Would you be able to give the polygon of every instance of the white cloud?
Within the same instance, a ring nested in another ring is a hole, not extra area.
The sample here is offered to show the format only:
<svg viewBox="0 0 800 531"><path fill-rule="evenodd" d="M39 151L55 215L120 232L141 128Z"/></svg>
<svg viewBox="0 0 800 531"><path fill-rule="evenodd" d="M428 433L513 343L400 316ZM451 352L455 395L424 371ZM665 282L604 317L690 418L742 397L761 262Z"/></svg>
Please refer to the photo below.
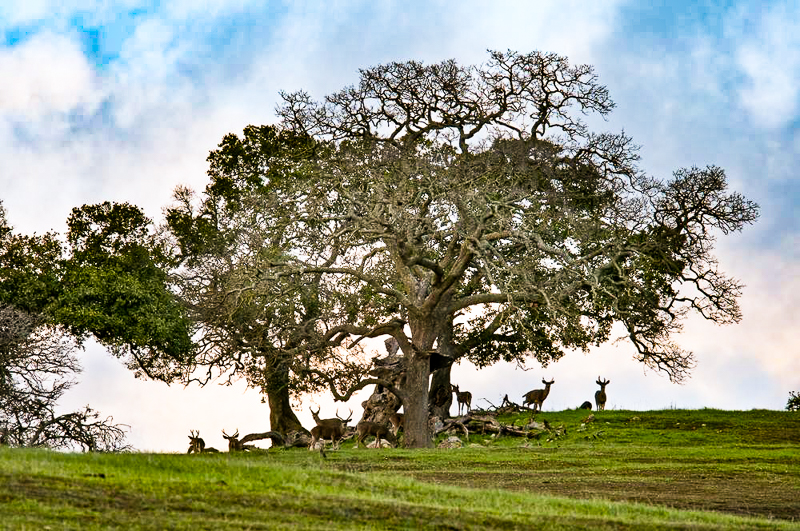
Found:
<svg viewBox="0 0 800 531"><path fill-rule="evenodd" d="M244 11L251 6L262 6L265 4L256 0L174 0L165 4L164 9L166 15L170 18L180 20L200 16L205 18L218 16L222 14L228 15Z"/></svg>
<svg viewBox="0 0 800 531"><path fill-rule="evenodd" d="M0 4L0 23L10 26L24 25L39 23L43 21L52 22L67 18L72 14L80 12L84 16L93 24L97 24L115 17L118 12L134 8L143 3L142 0L18 0L10 0Z"/></svg>
<svg viewBox="0 0 800 531"><path fill-rule="evenodd" d="M92 112L99 102L96 78L84 55L77 44L69 38L49 32L45 32L36 35L22 44L9 48L0 48L0 75L5 81L0 96L0 116L27 121L39 121L53 114L64 114L77 109Z"/></svg>
<svg viewBox="0 0 800 531"><path fill-rule="evenodd" d="M614 31L620 2L586 2L574 1L522 2L512 1L492 3L488 10L483 2L474 1L458 3L438 2L439 7L443 13L440 22L444 23L446 29L442 36L442 42L450 54L469 57L471 61L484 62L486 48L501 50L511 49L524 53L532 51L554 52L568 57L572 63L594 63L597 46Z"/></svg>
<svg viewBox="0 0 800 531"><path fill-rule="evenodd" d="M0 21L4 22L12 26L42 19L52 13L52 7L57 3L50 0L28 0L30 1L12 2L4 2L0 9Z"/></svg>
<svg viewBox="0 0 800 531"><path fill-rule="evenodd" d="M739 93L743 107L749 112L756 126L769 129L782 127L796 118L800 105L800 11L795 3L771 3L769 10L754 23L753 31L748 32L739 45L736 55L739 66L748 80Z"/></svg>

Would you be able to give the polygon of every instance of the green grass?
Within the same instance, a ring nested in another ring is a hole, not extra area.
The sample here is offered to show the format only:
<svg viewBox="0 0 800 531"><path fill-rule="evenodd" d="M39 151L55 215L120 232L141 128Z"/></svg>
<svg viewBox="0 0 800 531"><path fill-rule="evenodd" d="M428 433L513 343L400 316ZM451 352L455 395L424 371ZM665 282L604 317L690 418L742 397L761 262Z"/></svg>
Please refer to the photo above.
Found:
<svg viewBox="0 0 800 531"><path fill-rule="evenodd" d="M236 455L124 454L66 454L40 450L0 449L0 527L7 529L283 529L526 529L537 527L552 529L683 529L800 529L800 414L789 412L763 411L669 410L648 412L615 411L595 412L595 422L580 426L588 411L569 411L540 414L554 426L565 425L567 434L554 440L473 435L468 442L480 446L449 450L355 450L349 442L323 460L318 453L300 449Z"/></svg>

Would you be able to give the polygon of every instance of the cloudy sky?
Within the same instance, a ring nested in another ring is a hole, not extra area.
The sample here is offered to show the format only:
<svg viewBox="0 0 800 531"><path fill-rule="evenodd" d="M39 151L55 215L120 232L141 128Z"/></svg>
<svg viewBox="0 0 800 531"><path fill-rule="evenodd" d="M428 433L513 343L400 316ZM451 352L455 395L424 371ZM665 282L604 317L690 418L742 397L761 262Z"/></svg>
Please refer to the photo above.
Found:
<svg viewBox="0 0 800 531"><path fill-rule="evenodd" d="M739 324L725 327L690 319L678 341L697 356L698 365L688 383L676 385L632 360L634 348L623 342L572 354L547 368L498 366L479 372L467 364L454 367L454 381L474 394L473 405L497 404L506 392L515 401L546 377L556 379L544 411L574 407L593 396L597 375L608 378L609 408L638 410L667 408L784 409L790 390L800 390L800 214L800 180L796 175L800 154L800 6L794 1L711 2L557 1L518 2L370 1L287 2L252 0L7 0L0 8L0 197L17 232L63 231L72 207L110 200L137 204L157 221L176 184L202 189L206 181L206 157L228 131L239 133L247 124L272 124L279 91L305 89L317 98L357 81L358 69L396 60L439 61L452 58L465 65L485 62L487 49L556 52L576 63L590 63L618 106L607 121L589 120L595 131L627 132L641 147L641 169L662 179L681 167L716 165L726 169L731 187L760 204L763 213L756 225L718 240L717 254L723 270L747 284L741 303L745 319ZM209 445L222 445L220 430L265 431L269 414L258 393L241 385L188 388L140 381L95 344L84 353L81 383L64 399L64 409L88 404L131 428L130 441L141 450L185 451L189 429L199 429ZM325 416L337 407L326 397L311 397L297 410L309 428L308 404L322 405ZM348 403L358 413L362 396Z"/></svg>

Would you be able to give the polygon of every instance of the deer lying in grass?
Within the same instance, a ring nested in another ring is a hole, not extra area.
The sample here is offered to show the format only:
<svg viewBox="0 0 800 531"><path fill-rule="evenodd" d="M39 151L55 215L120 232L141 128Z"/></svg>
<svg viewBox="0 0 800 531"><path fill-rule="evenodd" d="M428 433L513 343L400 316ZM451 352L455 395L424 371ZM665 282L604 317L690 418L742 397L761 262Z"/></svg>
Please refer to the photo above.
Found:
<svg viewBox="0 0 800 531"><path fill-rule="evenodd" d="M343 438L347 424L352 418L352 408L350 411L350 415L346 420L338 416L338 409L337 412L337 417L332 419L320 419L318 414L320 409L316 412L309 408L317 425L311 431L312 438L308 449L312 451L318 441L322 440L324 449L324 440L331 439L334 448L338 448L338 442Z"/></svg>
<svg viewBox="0 0 800 531"><path fill-rule="evenodd" d="M245 444L246 440L244 439L240 441L238 437L239 437L239 431L237 427L235 434L229 436L224 429L222 430L223 438L228 439L229 448L229 452L246 451L251 450L256 448L255 445L249 444Z"/></svg>
<svg viewBox="0 0 800 531"><path fill-rule="evenodd" d="M202 438L199 437L199 431L190 430L190 445L187 454L196 453L217 453L220 451L212 447L206 447L205 442Z"/></svg>
<svg viewBox="0 0 800 531"><path fill-rule="evenodd" d="M396 438L400 428L404 425L404 413L393 413L389 418L390 423L392 424L392 428L393 434Z"/></svg>
<svg viewBox="0 0 800 531"><path fill-rule="evenodd" d="M542 404L549 394L551 385L554 384L554 379L548 382L542 378L542 383L546 384L544 389L538 389L530 391L524 395L523 394L524 400L523 405L533 404L533 411L541 411Z"/></svg>
<svg viewBox="0 0 800 531"><path fill-rule="evenodd" d="M602 388L595 393L595 400L598 411L604 410L607 397L605 390L606 385L610 384L610 380L604 380L603 382L599 376L596 382Z"/></svg>
<svg viewBox="0 0 800 531"><path fill-rule="evenodd" d="M396 438L386 425L364 421L360 421L356 427L356 443L355 447L358 448L360 443L362 443L366 437L375 435L378 449L381 447L381 438L389 441L393 447L396 443Z"/></svg>
<svg viewBox="0 0 800 531"><path fill-rule="evenodd" d="M472 396L470 392L466 391L460 392L458 385L451 385L452 391L456 394L456 398L458 403L458 412L459 416L461 415L462 405L466 406L466 413L468 414L470 409Z"/></svg>

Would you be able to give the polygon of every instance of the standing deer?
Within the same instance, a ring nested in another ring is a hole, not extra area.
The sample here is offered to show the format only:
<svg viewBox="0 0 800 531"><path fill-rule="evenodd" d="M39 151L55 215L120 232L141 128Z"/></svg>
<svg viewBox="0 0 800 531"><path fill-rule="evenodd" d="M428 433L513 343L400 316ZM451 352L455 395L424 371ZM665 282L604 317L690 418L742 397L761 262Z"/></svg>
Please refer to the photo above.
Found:
<svg viewBox="0 0 800 531"><path fill-rule="evenodd" d="M319 413L320 409L316 412L309 408L317 425L311 431L312 438L309 447L309 451L313 450L317 442L321 440L331 439L334 449L338 447L338 443L344 436L346 425L352 418L352 408L350 411L350 415L346 420L338 416L338 409L337 412L337 417L332 419L319 419Z"/></svg>
<svg viewBox="0 0 800 531"><path fill-rule="evenodd" d="M388 441L394 446L396 439L390 430L385 425L366 421L360 421L356 427L356 443L355 447L358 448L360 443L362 443L366 437L375 435L378 449L381 447L380 439L384 439Z"/></svg>
<svg viewBox="0 0 800 531"><path fill-rule="evenodd" d="M524 400L523 405L533 404L533 411L537 411L541 411L542 404L549 394L551 385L554 384L554 379L548 382L542 378L542 383L546 384L544 389L538 389L530 391L524 395L523 394Z"/></svg>
<svg viewBox="0 0 800 531"><path fill-rule="evenodd" d="M187 454L196 453L218 453L219 451L214 448L205 446L205 441L199 437L199 431L190 430L190 445Z"/></svg>
<svg viewBox="0 0 800 531"><path fill-rule="evenodd" d="M459 408L458 411L459 417L461 414L462 405L466 405L466 413L468 414L470 409L472 396L470 392L466 391L462 392L459 391L459 386L455 385L451 385L452 392L455 392Z"/></svg>
<svg viewBox="0 0 800 531"><path fill-rule="evenodd" d="M604 380L603 382L599 376L596 382L602 388L595 393L595 399L597 410L604 410L607 397L605 390L606 385L610 384L610 380Z"/></svg>

